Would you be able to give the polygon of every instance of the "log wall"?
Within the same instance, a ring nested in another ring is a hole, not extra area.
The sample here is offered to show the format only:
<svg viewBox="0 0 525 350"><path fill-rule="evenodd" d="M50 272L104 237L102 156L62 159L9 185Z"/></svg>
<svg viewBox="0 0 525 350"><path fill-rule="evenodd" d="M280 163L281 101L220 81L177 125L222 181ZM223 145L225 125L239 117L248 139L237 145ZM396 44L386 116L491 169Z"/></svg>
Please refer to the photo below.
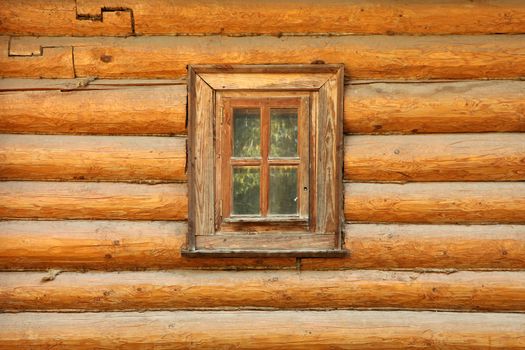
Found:
<svg viewBox="0 0 525 350"><path fill-rule="evenodd" d="M439 349L525 349L525 67L525 4L518 0L298 1L227 0L210 6L207 1L139 0L4 0L0 10L0 350L16 347L39 348L252 348ZM186 95L187 64L285 64L314 62L345 64L344 111L344 243L350 254L343 258L190 258L181 256L187 233Z"/></svg>

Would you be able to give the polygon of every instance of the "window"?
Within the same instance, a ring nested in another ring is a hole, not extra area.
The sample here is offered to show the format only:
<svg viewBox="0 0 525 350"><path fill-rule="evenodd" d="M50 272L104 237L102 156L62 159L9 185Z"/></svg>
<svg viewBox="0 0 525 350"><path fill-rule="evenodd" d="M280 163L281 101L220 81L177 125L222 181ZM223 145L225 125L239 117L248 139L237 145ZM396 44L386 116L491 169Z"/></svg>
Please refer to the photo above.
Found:
<svg viewBox="0 0 525 350"><path fill-rule="evenodd" d="M345 253L341 246L342 206L342 99L343 70L342 65L256 66L189 66L188 116L189 120L189 222L188 245L183 254L191 256L339 256Z"/></svg>
<svg viewBox="0 0 525 350"><path fill-rule="evenodd" d="M284 224L293 223L306 225L308 220L309 184L309 156L308 151L309 101L307 97L276 97L274 92L273 97L239 98L220 95L222 112L217 114L216 125L220 125L220 130L216 130L216 146L220 159L218 173L221 179L217 181L215 190L219 195L219 203L218 210L220 215L217 226L221 231L235 227L232 223L247 222L258 223L262 226L274 225L279 222Z"/></svg>

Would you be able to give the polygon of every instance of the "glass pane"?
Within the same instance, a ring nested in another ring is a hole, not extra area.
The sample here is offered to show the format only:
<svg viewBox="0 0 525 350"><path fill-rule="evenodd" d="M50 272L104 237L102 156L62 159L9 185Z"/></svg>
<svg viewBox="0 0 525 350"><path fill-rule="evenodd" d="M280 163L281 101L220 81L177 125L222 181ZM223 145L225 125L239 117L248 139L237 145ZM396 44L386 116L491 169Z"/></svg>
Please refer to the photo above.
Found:
<svg viewBox="0 0 525 350"><path fill-rule="evenodd" d="M233 108L233 139L234 137L233 146L233 157L260 157L260 110L256 108Z"/></svg>
<svg viewBox="0 0 525 350"><path fill-rule="evenodd" d="M239 215L251 214L259 215L260 211L260 204L259 200L260 194L260 171L259 167L242 167L233 167L233 200L232 213Z"/></svg>
<svg viewBox="0 0 525 350"><path fill-rule="evenodd" d="M270 169L270 182L269 205L269 213L274 215L279 214L297 214L298 203L297 188L297 167L291 166L272 166Z"/></svg>
<svg viewBox="0 0 525 350"><path fill-rule="evenodd" d="M270 157L297 157L298 123L298 112L296 108L286 108L284 109L270 109L271 124Z"/></svg>

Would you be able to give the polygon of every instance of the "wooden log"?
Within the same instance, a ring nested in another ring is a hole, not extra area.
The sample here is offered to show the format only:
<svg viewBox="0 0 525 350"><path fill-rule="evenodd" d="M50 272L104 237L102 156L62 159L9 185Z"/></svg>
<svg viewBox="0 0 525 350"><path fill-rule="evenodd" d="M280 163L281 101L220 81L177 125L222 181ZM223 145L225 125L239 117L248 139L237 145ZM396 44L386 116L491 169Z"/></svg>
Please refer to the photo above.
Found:
<svg viewBox="0 0 525 350"><path fill-rule="evenodd" d="M53 136L31 135L5 135L0 135L0 180L58 180L62 181L75 180L98 181L163 182L186 181L185 166L186 161L185 150L186 138L162 137L119 137L97 136Z"/></svg>
<svg viewBox="0 0 525 350"><path fill-rule="evenodd" d="M69 35L121 35L130 33L130 20L126 11L106 12L102 8L123 8L133 12L134 26L137 34L203 34L218 33L232 35L246 34L313 33L412 34L525 33L525 7L522 2L514 0L472 2L443 0L430 2L418 1L393 2L364 0L319 2L309 1L269 1L253 0L249 3L238 0L222 1L211 6L207 1L156 0L145 2L138 0L76 0L60 0L48 1L45 6L33 1L5 1L0 12L1 32L10 34ZM120 13L121 21L108 23L109 19L117 20Z"/></svg>
<svg viewBox="0 0 525 350"><path fill-rule="evenodd" d="M90 14L78 13L75 0L48 0L44 2L31 0L4 0L0 9L0 32L5 34L48 35L94 35L123 36L133 34L132 10L115 10L123 6L108 7L102 4Z"/></svg>
<svg viewBox="0 0 525 350"><path fill-rule="evenodd" d="M315 311L197 311L105 313L33 313L3 314L0 318L0 349L26 348L39 349L76 349L145 348L186 349L196 346L200 349L240 348L261 349L326 349L333 348L366 350L389 349L485 349L523 349L525 345L523 337L525 326L525 315L500 313L470 313L390 311L358 311L336 310L323 312Z"/></svg>
<svg viewBox="0 0 525 350"><path fill-rule="evenodd" d="M505 36L493 35L489 36L406 36L402 37L386 36L338 36L316 37L311 36L255 37L199 36L169 36L114 38L93 37L89 38L59 37L12 37L9 49L10 55L29 55L41 51L41 47L74 47L75 74L78 78L90 76L128 78L132 77L151 78L174 78L186 75L186 64L260 64L304 64L320 61L345 64L345 74L353 79L381 78L424 79L449 79L518 78L525 75L525 49L522 44L524 37L520 35ZM33 65L30 57L23 57L28 59L25 69L12 69L8 60L1 66L0 75L6 77L25 77L40 76L42 67ZM242 51L240 55L231 55L235 51ZM56 78L64 77L57 73Z"/></svg>
<svg viewBox="0 0 525 350"><path fill-rule="evenodd" d="M0 226L0 270L28 269L33 270L57 269L62 270L125 270L199 268L260 268L295 267L295 259L288 259L182 258L180 252L186 241L186 223L167 222L83 221L1 221ZM302 269L402 269L425 268L458 269L525 269L525 225L475 225L469 226L447 225L393 225L347 224L345 228L345 245L351 254L344 259L302 259Z"/></svg>
<svg viewBox="0 0 525 350"><path fill-rule="evenodd" d="M454 183L425 183L391 184L355 183L345 185L345 201L344 210L346 219L353 222L418 223L525 223L525 182L511 183Z"/></svg>
<svg viewBox="0 0 525 350"><path fill-rule="evenodd" d="M99 81L95 83L80 79L72 79L53 85L48 79L49 85L45 86L40 82L34 80L7 82L0 81L0 90L8 90L0 93L0 132L19 133L87 134L152 135L162 135L185 134L186 106L186 85L133 86L139 82L127 80L110 85L111 81ZM13 92L16 88L27 90Z"/></svg>
<svg viewBox="0 0 525 350"><path fill-rule="evenodd" d="M184 81L162 79L128 80L116 80L83 78L66 80L48 79L1 79L0 85L0 132L13 133L45 133L166 135L186 133L186 89ZM345 89L344 129L346 133L360 134L432 133L483 132L525 132L525 83L520 81L492 81L431 83L376 83L353 81Z"/></svg>
<svg viewBox="0 0 525 350"><path fill-rule="evenodd" d="M154 185L111 183L82 183L52 182L16 182L0 182L0 219L18 218L47 219L112 219L135 220L185 220L187 216L187 196L185 184L168 184Z"/></svg>
<svg viewBox="0 0 525 350"><path fill-rule="evenodd" d="M49 276L44 272L0 272L0 311L7 312L48 311L122 311L192 309L211 308L265 308L288 309L366 308L383 309L387 308L504 311L525 312L525 272L459 272L450 274L442 273L396 272L365 270L341 271L308 271L299 273L291 271L200 271L85 273L62 273L47 283L41 281Z"/></svg>
<svg viewBox="0 0 525 350"><path fill-rule="evenodd" d="M346 180L357 181L389 182L462 181L514 181L525 180L525 133L509 133L507 134L467 134L421 135L361 136L349 136L345 137L344 175Z"/></svg>
<svg viewBox="0 0 525 350"><path fill-rule="evenodd" d="M9 50L11 39L5 36L0 36L0 77L8 77L12 76L17 77L52 78L60 77L61 78L71 78L75 77L73 54L73 50L71 46L62 46L56 47L43 45L38 47L36 50L26 54L21 54L13 53Z"/></svg>
<svg viewBox="0 0 525 350"><path fill-rule="evenodd" d="M521 81L480 81L476 82L417 83L353 83L345 88L345 109L344 128L345 132L357 134L424 133L490 132L525 132L525 83Z"/></svg>
<svg viewBox="0 0 525 350"><path fill-rule="evenodd" d="M51 269L68 270L132 270L181 268L260 269L296 268L296 259L292 258L241 259L237 258L186 258L181 256L181 248L186 245L187 223L169 221L88 221L77 220L73 221L0 221L0 270L20 269L43 270Z"/></svg>
<svg viewBox="0 0 525 350"><path fill-rule="evenodd" d="M306 270L333 269L465 269L525 269L525 225L404 225L358 224L346 223L345 228L345 246L350 253L347 257L326 259L310 258L301 260L301 268Z"/></svg>

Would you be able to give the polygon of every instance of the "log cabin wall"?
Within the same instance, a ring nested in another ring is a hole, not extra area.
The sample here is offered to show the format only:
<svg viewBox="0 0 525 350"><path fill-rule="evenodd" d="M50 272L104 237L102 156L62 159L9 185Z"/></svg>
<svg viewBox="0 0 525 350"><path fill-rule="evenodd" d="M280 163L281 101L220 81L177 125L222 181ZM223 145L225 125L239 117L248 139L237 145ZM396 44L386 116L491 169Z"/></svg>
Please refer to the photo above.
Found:
<svg viewBox="0 0 525 350"><path fill-rule="evenodd" d="M203 0L50 0L4 0L0 5L0 265L0 348L215 348L474 349L525 349L525 96L525 3L520 0L291 1L231 0L211 4ZM320 62L345 64L344 129L344 184L345 247L352 253L346 258L195 259L180 257L187 229L186 146L186 65L191 64L279 64Z"/></svg>

